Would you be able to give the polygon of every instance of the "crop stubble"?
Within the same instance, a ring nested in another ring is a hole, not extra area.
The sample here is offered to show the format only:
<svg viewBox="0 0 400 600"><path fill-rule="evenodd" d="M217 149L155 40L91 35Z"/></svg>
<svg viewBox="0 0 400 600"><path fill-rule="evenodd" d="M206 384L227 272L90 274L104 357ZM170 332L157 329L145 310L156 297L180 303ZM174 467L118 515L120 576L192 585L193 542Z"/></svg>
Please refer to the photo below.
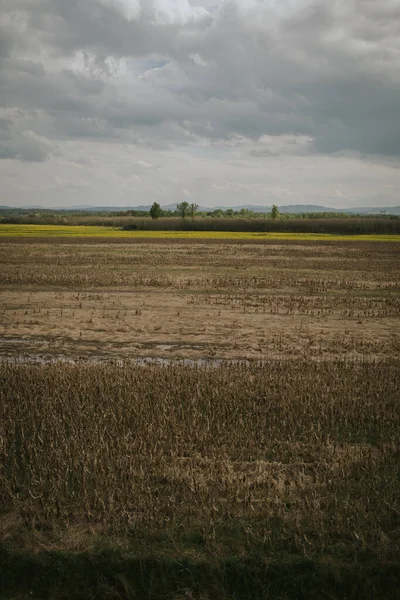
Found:
<svg viewBox="0 0 400 600"><path fill-rule="evenodd" d="M0 525L3 538L23 545L28 530L42 543L71 548L87 547L97 533L119 536L155 535L161 531L177 541L186 532L198 532L203 542L197 553L261 552L275 556L283 551L310 557L332 555L350 560L369 553L379 560L393 560L398 554L400 514L398 487L399 432L399 246L392 244L300 244L280 243L261 245L191 244L29 244L1 244L2 326L2 353L10 357L43 356L126 358L144 357L234 359L240 361L191 365L175 363L140 365L126 361L115 364L6 362L0 365L0 496L3 509Z"/></svg>
<svg viewBox="0 0 400 600"><path fill-rule="evenodd" d="M202 243L79 244L75 243L50 244L0 244L1 275L0 345L3 355L37 354L115 358L137 357L184 358L306 358L391 356L399 350L399 285L400 244L362 243L299 244L281 243L255 245Z"/></svg>

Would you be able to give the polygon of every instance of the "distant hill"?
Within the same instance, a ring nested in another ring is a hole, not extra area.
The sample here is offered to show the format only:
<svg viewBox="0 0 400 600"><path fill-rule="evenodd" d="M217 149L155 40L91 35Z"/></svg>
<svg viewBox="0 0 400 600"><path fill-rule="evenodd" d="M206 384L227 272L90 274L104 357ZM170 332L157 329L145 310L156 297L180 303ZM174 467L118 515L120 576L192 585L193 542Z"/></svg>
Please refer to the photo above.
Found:
<svg viewBox="0 0 400 600"><path fill-rule="evenodd" d="M322 206L318 205L286 205L282 206L278 206L280 213L293 214L299 213L322 212L338 213L349 212L345 209L336 209ZM236 210L248 210L254 212L266 213L271 211L271 206L253 205L243 205L233 208ZM219 208L225 209L230 207L216 207Z"/></svg>
<svg viewBox="0 0 400 600"><path fill-rule="evenodd" d="M381 214L396 215L400 215L400 205L395 207L362 207L355 209L345 210L349 213L364 214Z"/></svg>
<svg viewBox="0 0 400 600"><path fill-rule="evenodd" d="M317 205L285 205L287 206L278 207L280 212L289 214L302 213L322 213L326 212L333 213L339 213L350 212L345 209L338 209Z"/></svg>
<svg viewBox="0 0 400 600"><path fill-rule="evenodd" d="M284 214L316 213L361 214L377 214L400 215L400 206L394 207L377 207L343 208L335 208L318 205L286 205L282 206L278 206L280 212ZM243 205L239 206L233 207L235 211L245 209L255 212L265 213L270 212L271 208L270 206L251 205ZM218 207L225 210L231 207L223 206ZM209 208L208 207L207 211L214 210Z"/></svg>
<svg viewBox="0 0 400 600"><path fill-rule="evenodd" d="M317 213L324 213L369 214L381 214L382 212L389 215L400 215L400 206L394 207L374 207L340 208L340 209L318 205L287 205L278 207L280 212L284 214ZM271 206L257 205L242 205L238 206L222 206L210 207L198 206L198 212L211 212L219 209L223 210L232 209L236 211L245 210L262 213L267 213L271 211ZM68 210L82 210L92 212L120 212L128 210L134 210L149 211L152 205L141 205L129 207L97 207L89 206L69 207ZM165 210L176 211L177 203L161 206Z"/></svg>
<svg viewBox="0 0 400 600"><path fill-rule="evenodd" d="M342 213L357 215L377 215L381 214L394 215L400 215L400 206L392 207L375 207L335 208L312 204L300 205L290 205L278 206L280 212L284 214L317 213ZM79 206L57 207L46 208L41 206L18 207L0 206L0 210L23 210L78 211L95 213L116 212L123 212L128 210L149 211L152 205L126 206L121 207L111 206L101 206L81 205ZM271 206L250 205L205 207L201 206L198 207L198 212L211 212L215 210L224 210L232 209L236 211L245 210L258 213L267 213L271 211ZM163 210L176 211L177 203L162 206Z"/></svg>

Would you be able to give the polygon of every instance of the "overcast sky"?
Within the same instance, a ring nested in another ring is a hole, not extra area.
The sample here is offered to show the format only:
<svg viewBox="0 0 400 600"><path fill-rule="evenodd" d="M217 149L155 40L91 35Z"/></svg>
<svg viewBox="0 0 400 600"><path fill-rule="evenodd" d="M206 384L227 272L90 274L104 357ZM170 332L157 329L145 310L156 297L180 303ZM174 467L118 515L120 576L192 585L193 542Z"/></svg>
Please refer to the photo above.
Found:
<svg viewBox="0 0 400 600"><path fill-rule="evenodd" d="M185 200L205 206L251 204L317 204L340 207L400 205L400 0L0 0L0 204L14 206L66 206L83 205L132 206L157 202L164 205Z"/></svg>

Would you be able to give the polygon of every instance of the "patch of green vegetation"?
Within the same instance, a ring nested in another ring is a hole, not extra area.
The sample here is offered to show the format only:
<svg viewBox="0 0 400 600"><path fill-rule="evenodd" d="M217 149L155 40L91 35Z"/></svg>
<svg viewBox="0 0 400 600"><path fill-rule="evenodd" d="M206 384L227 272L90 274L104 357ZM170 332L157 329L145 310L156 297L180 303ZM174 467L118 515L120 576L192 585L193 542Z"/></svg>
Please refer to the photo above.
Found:
<svg viewBox="0 0 400 600"><path fill-rule="evenodd" d="M174 239L202 239L267 240L337 241L367 241L400 242L400 234L365 234L349 235L318 233L261 232L219 231L163 231L141 230L123 230L117 227L57 225L36 225L0 224L0 237L74 237L127 238Z"/></svg>

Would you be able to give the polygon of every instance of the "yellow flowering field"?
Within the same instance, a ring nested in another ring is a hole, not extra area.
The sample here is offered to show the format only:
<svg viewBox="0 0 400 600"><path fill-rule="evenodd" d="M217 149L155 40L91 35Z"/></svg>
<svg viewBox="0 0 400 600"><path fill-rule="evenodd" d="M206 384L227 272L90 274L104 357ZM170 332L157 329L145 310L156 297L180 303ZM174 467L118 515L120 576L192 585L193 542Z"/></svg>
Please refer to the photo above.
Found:
<svg viewBox="0 0 400 600"><path fill-rule="evenodd" d="M229 232L207 231L152 231L148 230L128 231L116 227L91 226L50 225L0 224L0 237L10 236L25 237L93 237L116 238L161 238L166 239L170 238L179 239L219 239L280 240L298 240L313 241L322 240L349 241L356 240L394 242L400 242L400 235L379 235L373 234L345 235L313 233L258 232Z"/></svg>

